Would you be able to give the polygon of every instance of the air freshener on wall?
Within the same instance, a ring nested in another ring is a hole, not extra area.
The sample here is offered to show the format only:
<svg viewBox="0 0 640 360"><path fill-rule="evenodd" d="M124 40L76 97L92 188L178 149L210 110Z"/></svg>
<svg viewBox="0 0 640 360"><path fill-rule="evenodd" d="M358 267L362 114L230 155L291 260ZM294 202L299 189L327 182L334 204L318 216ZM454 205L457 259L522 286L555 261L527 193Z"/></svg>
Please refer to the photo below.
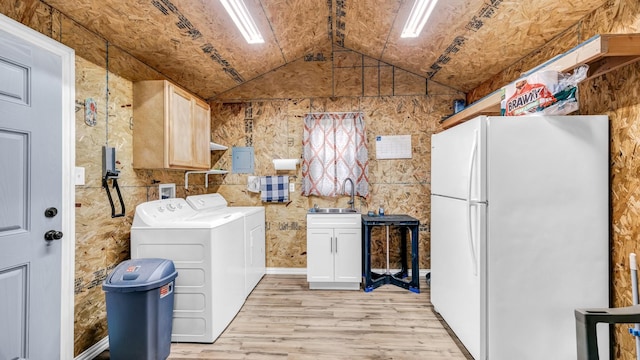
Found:
<svg viewBox="0 0 640 360"><path fill-rule="evenodd" d="M95 100L91 98L87 98L86 100L85 98L85 124L92 127L96 125L97 121L97 104Z"/></svg>

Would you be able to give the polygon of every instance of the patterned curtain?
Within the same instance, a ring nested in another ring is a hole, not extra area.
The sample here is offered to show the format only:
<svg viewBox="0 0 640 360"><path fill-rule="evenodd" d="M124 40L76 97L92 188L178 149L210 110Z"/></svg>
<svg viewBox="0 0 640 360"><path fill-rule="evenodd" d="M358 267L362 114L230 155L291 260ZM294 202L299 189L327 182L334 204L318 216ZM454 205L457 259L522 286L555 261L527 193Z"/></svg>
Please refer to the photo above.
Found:
<svg viewBox="0 0 640 360"><path fill-rule="evenodd" d="M303 176L302 195L331 196L351 192L350 183L345 184L346 189L342 189L342 184L346 178L351 178L355 185L355 194L366 198L369 194L368 171L368 156L365 126L362 113L326 113L306 114L304 121L302 174Z"/></svg>

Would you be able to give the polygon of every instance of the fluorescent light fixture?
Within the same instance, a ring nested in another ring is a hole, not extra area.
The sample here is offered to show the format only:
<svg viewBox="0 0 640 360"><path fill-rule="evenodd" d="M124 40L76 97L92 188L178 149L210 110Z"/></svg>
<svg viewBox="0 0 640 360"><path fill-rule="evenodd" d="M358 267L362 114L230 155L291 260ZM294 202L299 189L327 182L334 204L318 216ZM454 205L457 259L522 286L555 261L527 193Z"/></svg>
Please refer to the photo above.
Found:
<svg viewBox="0 0 640 360"><path fill-rule="evenodd" d="M225 9L231 17L233 21L244 37L249 44L264 43L264 40L246 6L242 0L220 0Z"/></svg>
<svg viewBox="0 0 640 360"><path fill-rule="evenodd" d="M409 17L405 25L401 34L401 38L414 37L418 37L420 33L425 25L435 6L438 0L415 0L414 4Z"/></svg>

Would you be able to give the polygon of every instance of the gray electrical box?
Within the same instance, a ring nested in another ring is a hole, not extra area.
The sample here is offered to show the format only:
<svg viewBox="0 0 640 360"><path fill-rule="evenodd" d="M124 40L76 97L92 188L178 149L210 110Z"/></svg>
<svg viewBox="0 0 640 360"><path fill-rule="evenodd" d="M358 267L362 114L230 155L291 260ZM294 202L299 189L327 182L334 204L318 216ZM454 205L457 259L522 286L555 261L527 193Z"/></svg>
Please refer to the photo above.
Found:
<svg viewBox="0 0 640 360"><path fill-rule="evenodd" d="M119 177L119 170L116 169L116 152L114 147L102 146L102 172L103 178L113 179Z"/></svg>

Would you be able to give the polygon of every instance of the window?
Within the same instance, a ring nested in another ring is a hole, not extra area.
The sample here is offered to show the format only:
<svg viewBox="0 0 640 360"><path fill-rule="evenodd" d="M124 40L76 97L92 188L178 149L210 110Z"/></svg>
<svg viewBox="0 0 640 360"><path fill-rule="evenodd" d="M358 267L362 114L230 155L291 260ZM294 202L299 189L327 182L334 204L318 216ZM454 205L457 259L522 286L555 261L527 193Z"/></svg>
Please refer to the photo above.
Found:
<svg viewBox="0 0 640 360"><path fill-rule="evenodd" d="M362 113L352 112L348 113L317 113L305 115L303 137L302 194L306 196L312 195L321 196L336 196L340 193L351 191L349 182L346 189L341 188L346 178L351 178L355 185L355 194L366 198L369 194L368 171L368 156L365 126Z"/></svg>

